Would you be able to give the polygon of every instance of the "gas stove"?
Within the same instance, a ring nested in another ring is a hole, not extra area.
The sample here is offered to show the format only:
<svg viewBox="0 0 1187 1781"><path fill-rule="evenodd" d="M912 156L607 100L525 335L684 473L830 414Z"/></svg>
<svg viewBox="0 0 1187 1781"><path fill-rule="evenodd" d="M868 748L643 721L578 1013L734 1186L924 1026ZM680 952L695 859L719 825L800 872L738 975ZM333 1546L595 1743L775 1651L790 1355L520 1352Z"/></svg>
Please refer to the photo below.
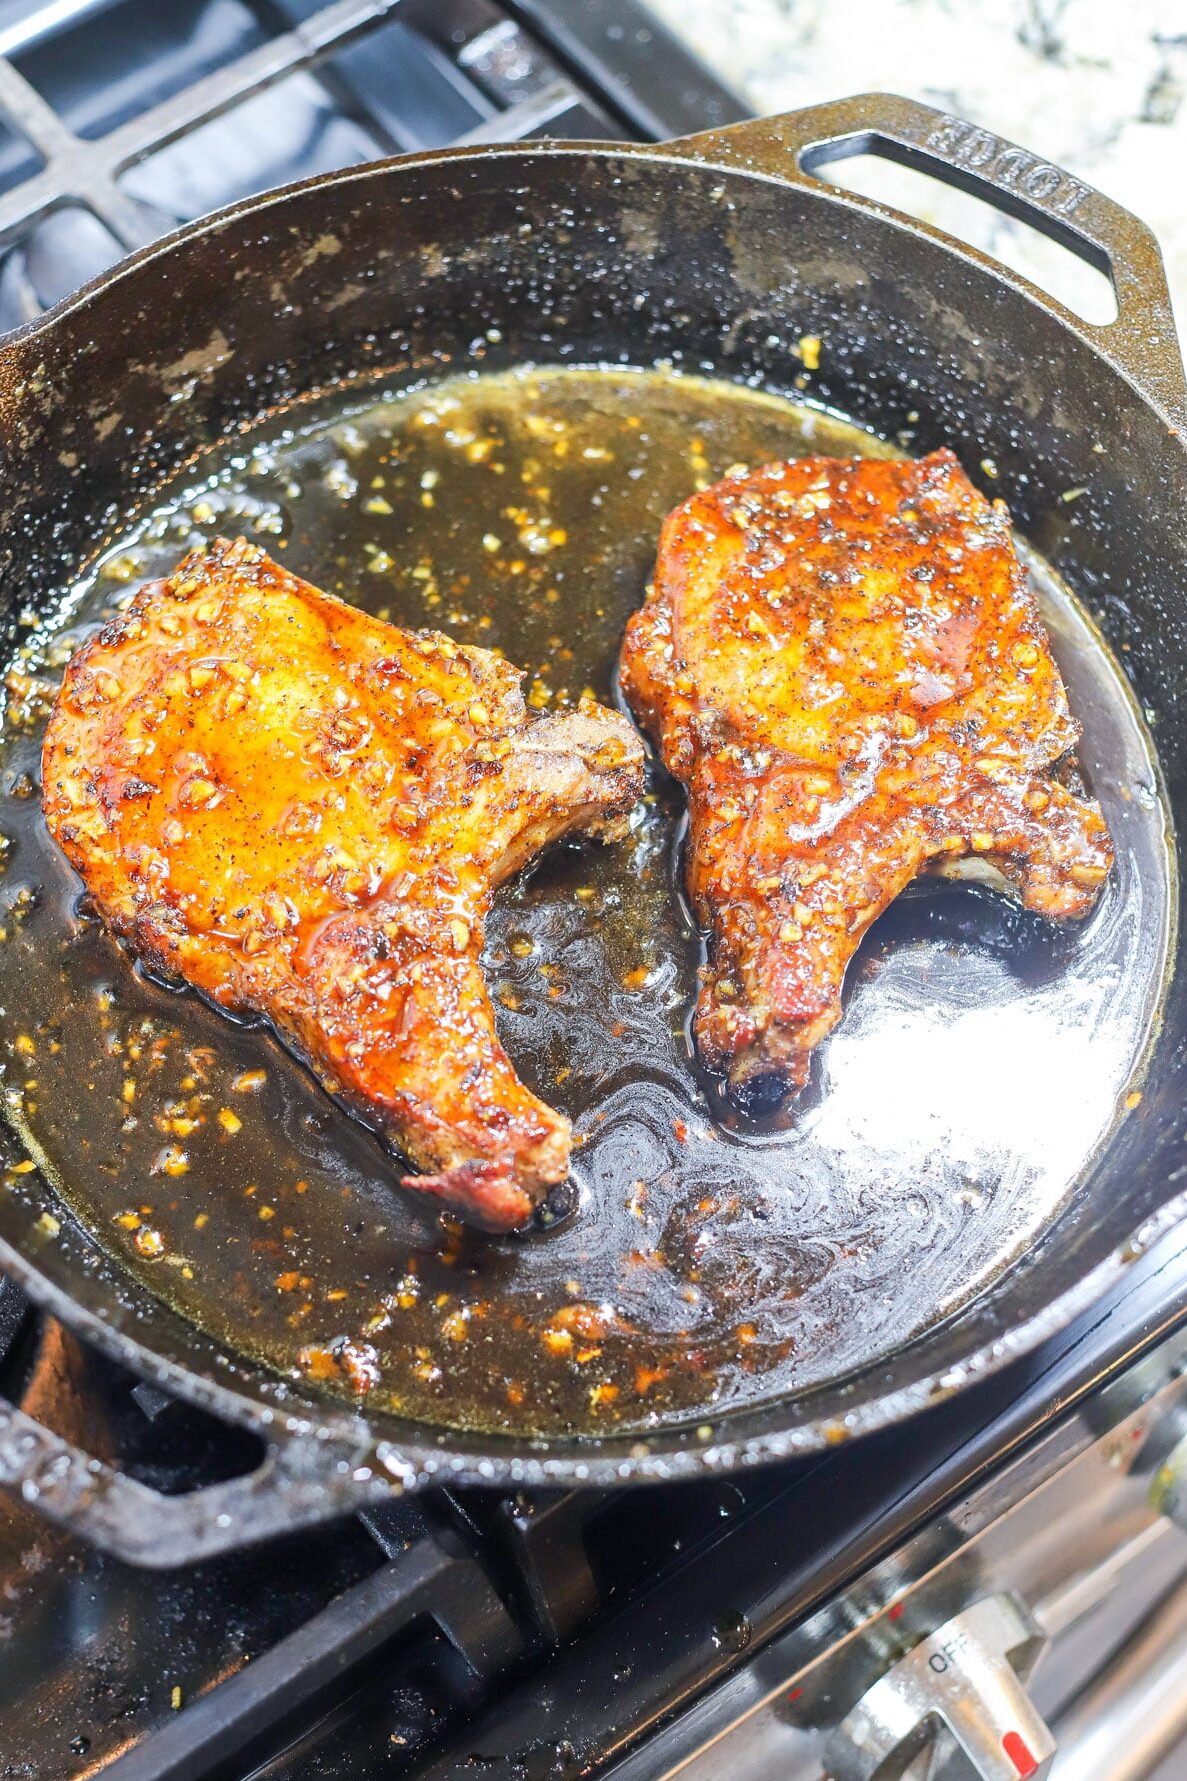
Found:
<svg viewBox="0 0 1187 1781"><path fill-rule="evenodd" d="M33 1502L0 1498L0 1778L195 1781L232 1777L565 1781L578 1776L699 1781L924 1781L1052 1775L1059 1781L1167 1781L1187 1771L1187 1445L1187 1244L1172 1235L1139 1255L1110 1299L1039 1351L900 1428L796 1463L693 1484L599 1493L433 1492L220 1558L142 1573L48 1525ZM396 151L539 136L664 138L735 120L743 109L635 0L113 0L0 0L0 330L23 322L133 247L250 191ZM156 1491L179 1494L238 1474L254 1461L249 1439L126 1373L0 1285L0 1394Z"/></svg>

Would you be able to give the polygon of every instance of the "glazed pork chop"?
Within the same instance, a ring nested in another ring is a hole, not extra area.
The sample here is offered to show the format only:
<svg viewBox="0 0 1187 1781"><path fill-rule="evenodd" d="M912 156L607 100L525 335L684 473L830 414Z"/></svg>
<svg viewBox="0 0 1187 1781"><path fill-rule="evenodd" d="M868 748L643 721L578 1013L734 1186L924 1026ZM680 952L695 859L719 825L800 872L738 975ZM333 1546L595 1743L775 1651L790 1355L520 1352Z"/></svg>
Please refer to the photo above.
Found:
<svg viewBox="0 0 1187 1781"><path fill-rule="evenodd" d="M1012 539L1007 509L977 492L950 451L917 461L803 459L732 476L683 502L664 523L654 585L627 627L621 667L626 697L690 799L688 882L697 917L711 932L711 962L703 977L694 1030L705 1064L726 1073L739 1102L765 1108L806 1081L811 1051L839 1020L845 968L870 924L918 873L960 871L969 857L992 869L1028 908L1063 922L1090 911L1110 870L1113 849L1099 806L1079 794L1067 769L1079 732Z"/></svg>
<svg viewBox="0 0 1187 1781"><path fill-rule="evenodd" d="M431 632L407 633L321 593L242 540L189 556L169 580L150 584L70 661L43 747L44 808L48 825L109 924L152 969L190 984L226 1011L263 1016L324 1082L426 1172L406 1182L491 1230L518 1227L569 1167L569 1121L526 1090L499 1043L480 963L484 921L495 886L550 842L583 828L607 832L641 792L642 748L625 718L594 705L539 718L527 712L517 671L496 655Z"/></svg>

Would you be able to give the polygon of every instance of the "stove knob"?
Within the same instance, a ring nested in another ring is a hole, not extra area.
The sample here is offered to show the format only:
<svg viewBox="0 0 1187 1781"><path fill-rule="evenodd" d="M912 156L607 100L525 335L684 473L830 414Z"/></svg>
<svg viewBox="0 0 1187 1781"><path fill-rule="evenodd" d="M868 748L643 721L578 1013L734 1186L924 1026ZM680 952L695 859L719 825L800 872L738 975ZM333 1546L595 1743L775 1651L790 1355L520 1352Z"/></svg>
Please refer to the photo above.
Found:
<svg viewBox="0 0 1187 1781"><path fill-rule="evenodd" d="M1046 1643L1023 1603L1011 1594L1002 1594L980 1600L952 1618L901 1658L871 1687L840 1725L828 1751L828 1773L838 1781L926 1781L932 1758L954 1742L983 1781L1043 1781L1055 1753L1055 1741L1028 1698L1024 1684Z"/></svg>

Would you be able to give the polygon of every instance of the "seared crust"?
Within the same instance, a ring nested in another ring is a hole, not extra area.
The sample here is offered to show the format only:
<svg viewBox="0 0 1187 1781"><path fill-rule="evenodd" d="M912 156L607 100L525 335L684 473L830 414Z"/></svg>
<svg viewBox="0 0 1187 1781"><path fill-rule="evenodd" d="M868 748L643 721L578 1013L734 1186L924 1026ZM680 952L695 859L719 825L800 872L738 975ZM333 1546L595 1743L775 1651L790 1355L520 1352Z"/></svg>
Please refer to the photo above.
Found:
<svg viewBox="0 0 1187 1781"><path fill-rule="evenodd" d="M46 822L111 926L154 969L187 982L228 1012L261 1014L316 1073L428 1173L407 1182L494 1230L522 1225L550 1185L566 1178L570 1151L570 1122L525 1089L499 1043L480 964L484 920L495 885L548 842L626 812L642 789L642 749L625 719L596 705L537 719L525 708L518 671L495 655L430 632L407 633L322 594L240 539L188 557L169 580L152 584L71 659L44 743L43 778Z"/></svg>
<svg viewBox="0 0 1187 1781"><path fill-rule="evenodd" d="M663 528L654 587L626 627L621 679L628 700L690 796L689 889L699 918L712 932L712 952L696 1011L696 1037L704 1060L741 1090L765 1077L792 1089L806 1081L810 1052L839 1019L845 967L870 923L914 876L976 857L996 870L1027 907L1060 921L1089 912L1112 865L1112 846L1099 808L1049 776L1079 738L1046 634L1013 547L1007 509L977 492L950 451L916 461L809 459L768 465L698 493L672 512Z"/></svg>

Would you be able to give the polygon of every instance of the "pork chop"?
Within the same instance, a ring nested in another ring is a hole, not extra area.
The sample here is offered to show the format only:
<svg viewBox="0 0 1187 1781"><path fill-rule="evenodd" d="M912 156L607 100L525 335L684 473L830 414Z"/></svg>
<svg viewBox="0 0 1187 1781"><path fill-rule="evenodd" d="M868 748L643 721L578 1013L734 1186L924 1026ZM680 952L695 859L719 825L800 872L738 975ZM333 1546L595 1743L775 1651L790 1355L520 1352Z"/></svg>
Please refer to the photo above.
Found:
<svg viewBox="0 0 1187 1781"><path fill-rule="evenodd" d="M611 827L642 790L642 747L625 719L594 704L541 717L527 711L517 670L496 655L428 631L406 632L321 593L241 539L189 556L169 579L150 584L70 660L43 747L43 798L47 823L109 925L152 969L189 984L225 1011L263 1016L320 1078L425 1172L406 1181L488 1229L516 1228L569 1168L571 1124L524 1087L500 1044L480 964L484 922L495 887L547 844L579 830Z"/></svg>
<svg viewBox="0 0 1187 1781"><path fill-rule="evenodd" d="M654 585L627 627L621 667L625 695L689 798L688 882L695 912L712 937L694 1027L705 1064L726 1074L740 1101L768 1105L805 1082L811 1053L840 1017L844 971L868 926L918 873L959 870L970 857L991 869L1029 908L1061 922L1085 916L1099 897L1114 855L1101 811L1065 772L1080 734L1013 541L1007 509L977 492L949 450L916 460L804 458L729 477L677 506L663 527Z"/></svg>

